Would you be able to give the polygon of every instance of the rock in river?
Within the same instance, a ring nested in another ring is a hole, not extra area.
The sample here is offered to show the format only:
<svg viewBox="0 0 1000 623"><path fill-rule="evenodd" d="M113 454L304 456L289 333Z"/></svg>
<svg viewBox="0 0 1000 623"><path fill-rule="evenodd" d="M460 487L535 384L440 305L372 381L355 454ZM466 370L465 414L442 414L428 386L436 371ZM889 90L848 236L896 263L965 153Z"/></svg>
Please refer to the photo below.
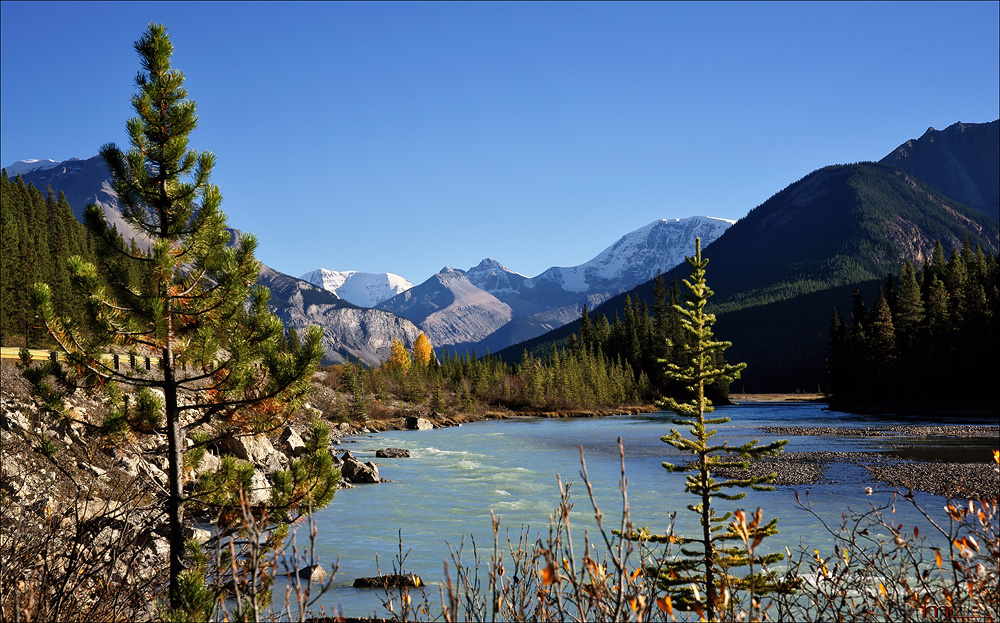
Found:
<svg viewBox="0 0 1000 623"><path fill-rule="evenodd" d="M409 450L400 448L384 448L376 451L375 456L378 458L410 458L410 454Z"/></svg>

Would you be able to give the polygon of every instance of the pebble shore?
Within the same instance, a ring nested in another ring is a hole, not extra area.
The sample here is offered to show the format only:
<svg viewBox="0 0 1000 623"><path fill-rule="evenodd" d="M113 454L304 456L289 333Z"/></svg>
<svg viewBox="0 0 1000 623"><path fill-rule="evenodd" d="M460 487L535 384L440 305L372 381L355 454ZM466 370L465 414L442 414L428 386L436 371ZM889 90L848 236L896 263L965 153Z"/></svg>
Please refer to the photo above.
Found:
<svg viewBox="0 0 1000 623"><path fill-rule="evenodd" d="M743 478L777 473L774 485L791 486L834 482L828 468L835 463L850 463L864 468L871 476L871 485L885 484L899 489L910 489L953 498L976 499L997 499L1000 495L1000 475L994 462L963 463L926 461L916 462L900 460L877 452L791 452L749 463L748 469L730 468L718 468L712 471L724 478ZM904 425L854 428L842 427L760 427L760 431L769 436L841 436L875 438L883 437L958 438L996 440L1000 447L1000 426L954 425L917 426Z"/></svg>

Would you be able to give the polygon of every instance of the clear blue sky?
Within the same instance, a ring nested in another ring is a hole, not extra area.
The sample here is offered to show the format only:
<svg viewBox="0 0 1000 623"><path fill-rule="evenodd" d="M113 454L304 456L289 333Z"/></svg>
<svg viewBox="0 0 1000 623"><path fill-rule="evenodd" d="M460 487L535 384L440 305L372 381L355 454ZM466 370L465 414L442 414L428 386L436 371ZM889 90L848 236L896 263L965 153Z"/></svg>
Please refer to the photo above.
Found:
<svg viewBox="0 0 1000 623"><path fill-rule="evenodd" d="M199 105L200 123L190 145L217 154L215 175L231 225L259 236L258 259L293 276L316 268L398 273L418 284L445 265L468 269L488 255L531 277L554 265L576 265L593 257L621 236L655 219L703 215L737 218L812 170L830 164L879 159L911 137L958 122L988 122L1000 117L1000 2L899 3L316 3L86 3L2 2L2 166L26 158L90 158L105 141L128 146L124 130L139 64L132 45L150 21L164 22L175 45L174 65L187 75L189 94Z"/></svg>

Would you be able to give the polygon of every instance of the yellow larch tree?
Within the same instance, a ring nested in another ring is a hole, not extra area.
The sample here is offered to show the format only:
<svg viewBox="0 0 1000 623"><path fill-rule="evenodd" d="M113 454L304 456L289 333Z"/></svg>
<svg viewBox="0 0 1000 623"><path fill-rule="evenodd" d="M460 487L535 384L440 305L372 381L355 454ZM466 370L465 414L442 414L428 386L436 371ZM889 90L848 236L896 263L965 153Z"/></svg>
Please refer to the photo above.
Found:
<svg viewBox="0 0 1000 623"><path fill-rule="evenodd" d="M417 338L413 347L413 361L425 368L430 362L433 356L433 348L429 340L423 332Z"/></svg>
<svg viewBox="0 0 1000 623"><path fill-rule="evenodd" d="M409 368L411 360L409 353L401 341L397 338L393 338L390 356L385 363L389 368L395 369L405 373Z"/></svg>

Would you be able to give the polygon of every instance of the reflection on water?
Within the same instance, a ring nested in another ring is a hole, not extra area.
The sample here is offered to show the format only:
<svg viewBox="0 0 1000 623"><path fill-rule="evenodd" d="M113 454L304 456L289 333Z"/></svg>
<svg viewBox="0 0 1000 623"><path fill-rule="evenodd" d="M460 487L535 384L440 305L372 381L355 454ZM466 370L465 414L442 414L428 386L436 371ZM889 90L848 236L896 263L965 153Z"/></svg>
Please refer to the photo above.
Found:
<svg viewBox="0 0 1000 623"><path fill-rule="evenodd" d="M588 419L538 419L472 423L460 427L422 431L397 431L359 437L349 448L359 459L379 462L381 475L391 482L339 491L329 507L318 513L317 555L326 566L339 558L340 568L335 587L321 602L329 615L333 607L351 616L371 615L380 608L379 593L350 587L356 577L376 575L376 554L382 571L389 572L401 534L404 548L411 550L404 571L413 571L431 583L432 604L438 589L432 585L443 576L443 561L448 558L448 546L474 534L479 542L492 541L490 511L502 516L501 526L516 534L524 524L534 531L547 530L548 517L558 502L557 474L571 482L576 505L571 517L577 535L596 528L580 475L581 446L597 499L606 518L621 516L619 437L624 441L632 521L658 532L667 526L670 514L678 511L678 531L692 533L698 528L695 516L684 509L692 500L683 491L684 474L670 474L661 465L682 455L659 439L674 427L670 413ZM765 544L777 552L785 546L828 549L830 541L810 514L794 509L793 492L807 495L816 512L837 524L843 511L868 509L871 502L887 502L889 493L866 497L867 471L856 465L840 464L830 467L829 479L849 483L776 488L774 492L750 492L744 501L730 504L731 509L764 507L766 516L778 516L780 533ZM905 423L899 420L878 420L825 410L822 404L806 403L790 405L756 404L719 408L716 413L733 419L720 427L716 440L729 440L732 446L761 436L755 427L801 425L850 427ZM901 456L945 457L959 451L959 446L918 447L914 439L790 436L786 452L829 451L886 452ZM412 458L374 458L374 450L387 447L408 448ZM918 519L916 514L898 505L896 521L911 524ZM920 497L928 506L940 508L944 500L929 495ZM721 511L727 508L724 501L716 500Z"/></svg>

